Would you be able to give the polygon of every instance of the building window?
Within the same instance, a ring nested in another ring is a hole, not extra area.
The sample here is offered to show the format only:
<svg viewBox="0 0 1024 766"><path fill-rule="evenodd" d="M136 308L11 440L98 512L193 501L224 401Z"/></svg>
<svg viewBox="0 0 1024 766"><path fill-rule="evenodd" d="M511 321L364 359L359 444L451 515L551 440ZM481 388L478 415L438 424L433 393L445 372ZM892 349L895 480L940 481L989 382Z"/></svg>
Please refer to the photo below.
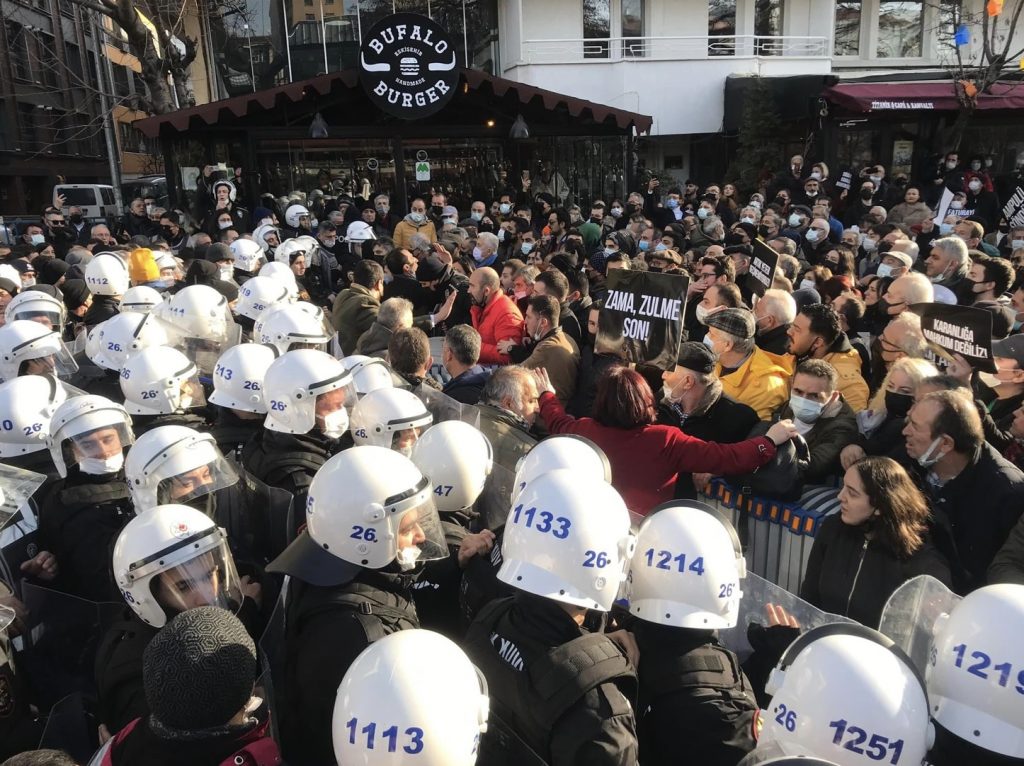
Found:
<svg viewBox="0 0 1024 766"><path fill-rule="evenodd" d="M711 56L733 55L735 51L736 17L736 0L709 0L708 43L708 51Z"/></svg>
<svg viewBox="0 0 1024 766"><path fill-rule="evenodd" d="M781 36L783 32L783 0L755 0L754 33L758 36Z"/></svg>
<svg viewBox="0 0 1024 766"><path fill-rule="evenodd" d="M5 26L8 47L13 66L13 72L15 79L29 82L33 81L27 38L28 34L21 25L6 21Z"/></svg>
<svg viewBox="0 0 1024 766"><path fill-rule="evenodd" d="M644 43L642 39L634 39L644 37L644 7L643 0L621 0L621 35L623 39L623 55L629 57L639 57L644 55Z"/></svg>
<svg viewBox="0 0 1024 766"><path fill-rule="evenodd" d="M924 0L880 0L878 18L878 42L876 54L878 58L915 58L922 56L922 42L924 15Z"/></svg>
<svg viewBox="0 0 1024 766"><path fill-rule="evenodd" d="M834 44L834 52L836 56L857 56L860 51L861 18L862 4L861 0L840 0L836 5L836 10Z"/></svg>
<svg viewBox="0 0 1024 766"><path fill-rule="evenodd" d="M609 50L607 41L611 35L611 13L610 0L583 0L583 18L584 58L608 58Z"/></svg>

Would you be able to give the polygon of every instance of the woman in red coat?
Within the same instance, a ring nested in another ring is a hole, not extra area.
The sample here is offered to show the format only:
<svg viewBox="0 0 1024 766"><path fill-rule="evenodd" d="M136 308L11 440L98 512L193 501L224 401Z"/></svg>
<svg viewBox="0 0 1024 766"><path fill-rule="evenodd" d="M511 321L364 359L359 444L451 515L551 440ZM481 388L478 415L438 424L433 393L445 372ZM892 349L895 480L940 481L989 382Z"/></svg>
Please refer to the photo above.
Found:
<svg viewBox="0 0 1024 766"><path fill-rule="evenodd" d="M574 433L590 439L605 452L611 465L612 484L620 493L631 511L643 515L660 504L671 499L679 472L731 475L749 473L768 463L776 455L776 447L797 434L791 421L781 421L772 425L766 435L731 444L707 442L687 435L675 427L655 424L656 412L654 396L649 385L639 373L629 368L620 367L609 370L599 381L591 417L577 418L567 415L556 397L546 372L542 368L534 371L540 396L540 414L551 434Z"/></svg>

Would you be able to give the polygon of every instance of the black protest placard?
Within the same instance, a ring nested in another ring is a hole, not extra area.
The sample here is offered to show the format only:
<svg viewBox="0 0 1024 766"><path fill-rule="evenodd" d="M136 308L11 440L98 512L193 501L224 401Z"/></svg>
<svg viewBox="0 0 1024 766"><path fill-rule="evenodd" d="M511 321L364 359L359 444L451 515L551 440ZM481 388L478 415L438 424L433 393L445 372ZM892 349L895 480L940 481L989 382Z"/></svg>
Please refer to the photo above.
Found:
<svg viewBox="0 0 1024 766"><path fill-rule="evenodd" d="M911 305L910 310L919 315L921 319L922 333L931 346L936 347L940 358L943 352L961 355L976 370L995 372L996 368L992 356L992 314L985 310L971 307L933 303ZM941 363L941 358L934 360Z"/></svg>
<svg viewBox="0 0 1024 766"><path fill-rule="evenodd" d="M755 295L763 296L766 290L771 288L780 255L775 250L760 240L753 240L753 255L747 276L747 286Z"/></svg>
<svg viewBox="0 0 1024 766"><path fill-rule="evenodd" d="M1006 203L1003 208L1003 214L1010 226L1024 226L1024 187L1017 186L1013 194Z"/></svg>
<svg viewBox="0 0 1024 766"><path fill-rule="evenodd" d="M663 370L670 370L675 367L682 335L686 295L689 279L687 275L623 270L610 271L607 280L608 293L600 316L598 333L595 346L599 352L618 355L629 363L648 364Z"/></svg>

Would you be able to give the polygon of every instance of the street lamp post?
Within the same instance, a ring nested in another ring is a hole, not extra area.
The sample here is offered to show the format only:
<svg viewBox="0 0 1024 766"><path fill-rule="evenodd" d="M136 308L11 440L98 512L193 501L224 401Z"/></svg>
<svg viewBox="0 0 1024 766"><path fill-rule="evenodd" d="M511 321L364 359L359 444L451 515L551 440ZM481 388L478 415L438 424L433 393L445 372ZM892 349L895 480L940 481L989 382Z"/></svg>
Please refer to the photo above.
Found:
<svg viewBox="0 0 1024 766"><path fill-rule="evenodd" d="M242 25L246 32L247 40L247 45L250 62L250 66L252 89L254 93L257 91L254 70L254 65L252 49L251 32L250 26L246 23Z"/></svg>

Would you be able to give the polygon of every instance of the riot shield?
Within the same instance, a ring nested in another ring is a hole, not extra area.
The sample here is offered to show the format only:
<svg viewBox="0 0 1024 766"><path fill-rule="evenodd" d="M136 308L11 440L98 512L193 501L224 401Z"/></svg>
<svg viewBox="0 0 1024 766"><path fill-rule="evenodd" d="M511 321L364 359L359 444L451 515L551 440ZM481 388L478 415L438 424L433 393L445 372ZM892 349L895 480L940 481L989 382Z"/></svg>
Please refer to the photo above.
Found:
<svg viewBox="0 0 1024 766"><path fill-rule="evenodd" d="M82 693L74 693L62 699L49 711L39 745L39 749L53 749L65 751L78 763L85 763L99 746L98 731L98 722L89 707Z"/></svg>
<svg viewBox="0 0 1024 766"><path fill-rule="evenodd" d="M469 424L475 428L479 428L479 412L475 406L461 403L441 392L422 385L414 392L423 402L433 417L433 423L437 423L450 420L460 420Z"/></svg>
<svg viewBox="0 0 1024 766"><path fill-rule="evenodd" d="M856 623L849 618L825 612L801 599L796 595L748 571L742 582L742 595L736 627L719 631L721 643L739 656L742 663L753 651L747 637L748 626L752 623L768 624L767 610L769 605L780 606L796 620L802 632L821 625L836 623Z"/></svg>
<svg viewBox="0 0 1024 766"><path fill-rule="evenodd" d="M272 738L280 744L278 711L284 709L287 704L285 682L287 672L285 639L286 625L286 597L290 578L286 576L279 596L263 633L258 642L260 671L254 694L264 699L269 712Z"/></svg>
<svg viewBox="0 0 1024 766"><path fill-rule="evenodd" d="M892 593L883 610L879 631L891 639L906 652L923 675L926 671L936 623L951 613L962 598L951 591L937 579L927 575L920 575L907 581Z"/></svg>
<svg viewBox="0 0 1024 766"><path fill-rule="evenodd" d="M475 507L480 516L479 521L483 528L495 530L504 525L510 509L512 492L515 481L515 472L495 462L485 484L483 491L476 501Z"/></svg>
<svg viewBox="0 0 1024 766"><path fill-rule="evenodd" d="M10 584L16 596L21 597L21 584L22 580L21 565L38 554L38 517L35 503L29 498L0 521L0 580Z"/></svg>
<svg viewBox="0 0 1024 766"><path fill-rule="evenodd" d="M444 336L433 336L429 338L432 363L427 373L430 377L438 383L443 386L449 382L452 377L445 368L442 363L443 353Z"/></svg>
<svg viewBox="0 0 1024 766"><path fill-rule="evenodd" d="M22 601L27 609L26 632L21 638L22 646L17 658L19 667L23 669L39 696L37 703L41 708L51 708L64 698L76 693L95 696L94 671L95 655L107 627L115 621L125 608L123 603L98 603L28 582L22 582Z"/></svg>

